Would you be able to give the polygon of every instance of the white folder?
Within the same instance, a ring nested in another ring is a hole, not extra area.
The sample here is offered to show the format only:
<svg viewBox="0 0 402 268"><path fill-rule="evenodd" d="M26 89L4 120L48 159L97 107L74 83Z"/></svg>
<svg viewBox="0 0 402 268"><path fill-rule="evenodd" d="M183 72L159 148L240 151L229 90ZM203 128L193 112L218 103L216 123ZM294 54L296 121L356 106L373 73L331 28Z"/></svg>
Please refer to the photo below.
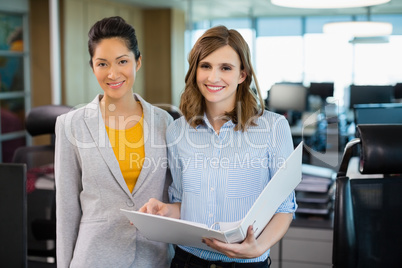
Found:
<svg viewBox="0 0 402 268"><path fill-rule="evenodd" d="M283 202L292 192L301 181L302 175L302 156L303 142L301 142L288 158L284 164L274 175L259 196L247 214L241 221L228 223L218 222L220 230L215 230L203 224L177 219L156 215L122 209L121 211L147 239L162 242L190 246L213 251L213 249L202 243L202 238L214 238L227 243L235 243L243 241L246 238L248 226L253 225L255 236L258 237L275 213L278 208Z"/></svg>

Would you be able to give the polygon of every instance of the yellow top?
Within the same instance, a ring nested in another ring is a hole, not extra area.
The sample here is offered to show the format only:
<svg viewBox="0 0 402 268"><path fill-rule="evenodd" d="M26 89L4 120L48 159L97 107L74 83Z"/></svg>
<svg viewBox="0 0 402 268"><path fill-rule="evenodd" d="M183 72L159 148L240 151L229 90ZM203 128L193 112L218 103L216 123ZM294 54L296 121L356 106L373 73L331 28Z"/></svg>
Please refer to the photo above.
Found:
<svg viewBox="0 0 402 268"><path fill-rule="evenodd" d="M132 192L134 188L142 168L144 162L145 156L144 146L143 127L143 114L140 120L135 126L128 129L119 130L110 128L106 125L106 130L108 134L110 142L117 160L118 160L121 171L130 192Z"/></svg>

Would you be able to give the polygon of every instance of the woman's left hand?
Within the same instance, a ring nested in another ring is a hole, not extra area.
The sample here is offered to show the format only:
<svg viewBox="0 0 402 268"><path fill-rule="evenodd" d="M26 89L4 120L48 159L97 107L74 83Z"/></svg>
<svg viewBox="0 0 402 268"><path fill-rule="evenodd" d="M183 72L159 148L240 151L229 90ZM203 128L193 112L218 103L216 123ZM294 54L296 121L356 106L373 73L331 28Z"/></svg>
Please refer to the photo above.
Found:
<svg viewBox="0 0 402 268"><path fill-rule="evenodd" d="M246 259L259 257L264 253L262 249L259 245L257 240L254 234L253 227L250 225L247 231L247 235L244 241L241 243L228 244L215 239L203 238L203 242L210 247L224 254L230 258L241 258Z"/></svg>

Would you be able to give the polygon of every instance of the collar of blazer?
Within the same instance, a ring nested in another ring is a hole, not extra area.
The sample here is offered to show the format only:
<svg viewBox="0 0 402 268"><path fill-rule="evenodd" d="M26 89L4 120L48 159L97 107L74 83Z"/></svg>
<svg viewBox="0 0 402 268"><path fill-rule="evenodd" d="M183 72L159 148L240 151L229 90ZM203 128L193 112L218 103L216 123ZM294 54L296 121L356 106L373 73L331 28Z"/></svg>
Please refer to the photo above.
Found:
<svg viewBox="0 0 402 268"><path fill-rule="evenodd" d="M117 160L115 156L106 132L105 126L100 109L99 101L100 101L102 95L98 94L94 100L85 107L85 114L84 119L94 141L101 154L112 173L114 177L129 197L133 198L134 194L141 186L147 177L151 169L152 168L142 168L134 189L132 194L130 193L123 177ZM157 157L151 147L150 130L155 121L153 109L154 107L137 94L134 94L135 99L141 102L144 115L144 124L143 128L144 134L144 144L145 156L148 158Z"/></svg>

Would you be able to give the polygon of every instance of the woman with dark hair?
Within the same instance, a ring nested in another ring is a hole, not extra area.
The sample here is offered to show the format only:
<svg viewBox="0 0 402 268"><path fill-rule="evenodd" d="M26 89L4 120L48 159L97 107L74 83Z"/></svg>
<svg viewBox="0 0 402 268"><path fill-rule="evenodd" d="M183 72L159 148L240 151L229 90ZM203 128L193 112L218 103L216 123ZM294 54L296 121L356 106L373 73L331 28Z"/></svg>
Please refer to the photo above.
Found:
<svg viewBox="0 0 402 268"><path fill-rule="evenodd" d="M167 153L165 137L167 127L173 120L168 113L149 104L137 94L132 94L137 71L141 68L142 61L134 28L119 17L109 17L96 22L89 31L88 47L90 56L90 65L103 91L89 104L59 117L56 124L56 138L55 169L57 212L57 264L58 268L77 267L163 267L169 266L168 244L150 241L143 237L120 211L121 208L136 210L152 197L157 196L168 201L165 185L170 177L167 167Z"/></svg>
<svg viewBox="0 0 402 268"><path fill-rule="evenodd" d="M186 87L181 98L180 108L184 116L172 123L167 130L168 156L173 182L169 189L170 204L166 204L153 198L139 210L141 211L200 223L217 228L218 222L236 222L242 220L270 180L294 149L289 124L283 116L265 110L251 62L248 45L239 33L221 25L208 30L198 39L189 55L189 69L185 79ZM295 195L293 191L279 207L274 216L259 236L255 238L252 226L249 227L246 239L240 244L227 244L214 239L204 238L203 242L216 251L205 250L193 247L178 245L172 262L171 267L225 267L270 267L269 249L283 237L289 227L296 209ZM250 87L253 79L259 98L257 98Z"/></svg>

